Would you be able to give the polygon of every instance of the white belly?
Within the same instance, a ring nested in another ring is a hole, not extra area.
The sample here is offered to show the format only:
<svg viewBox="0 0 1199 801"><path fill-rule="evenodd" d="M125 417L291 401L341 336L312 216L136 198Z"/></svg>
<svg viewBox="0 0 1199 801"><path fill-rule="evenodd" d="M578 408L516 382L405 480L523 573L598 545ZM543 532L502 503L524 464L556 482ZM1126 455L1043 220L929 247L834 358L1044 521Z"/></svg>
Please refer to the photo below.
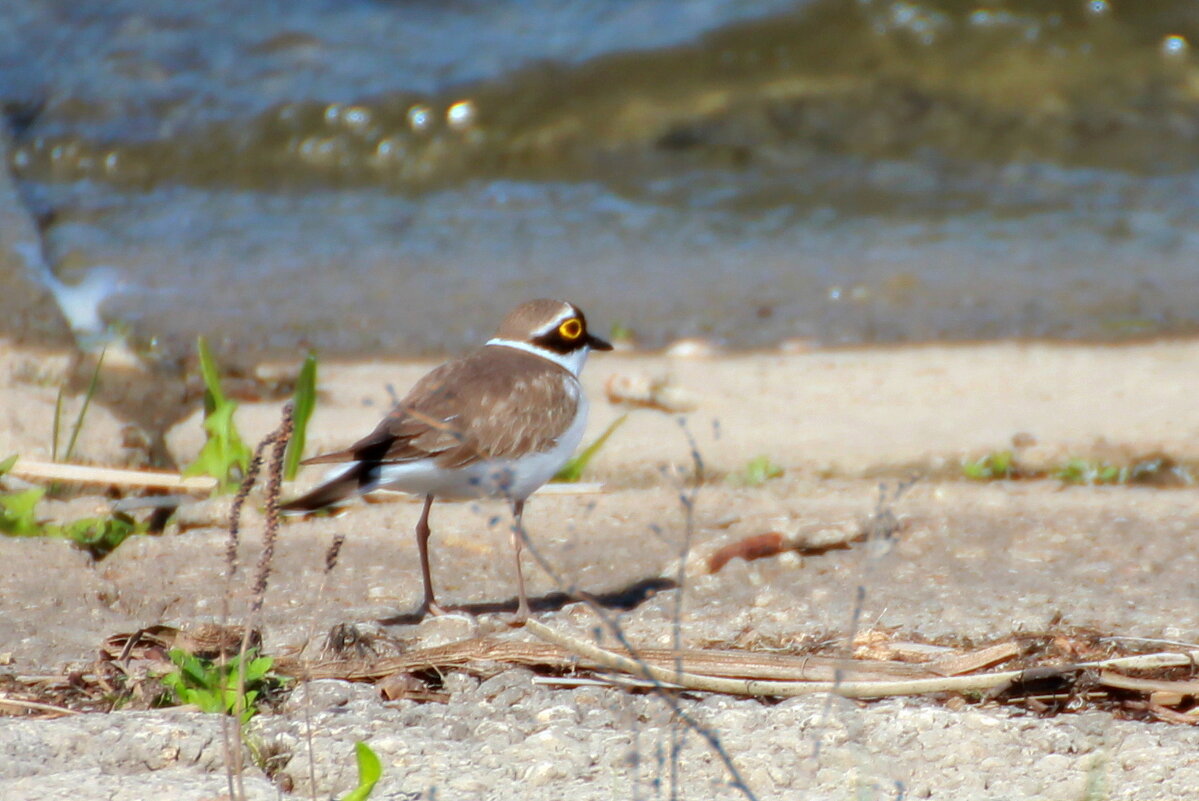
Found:
<svg viewBox="0 0 1199 801"><path fill-rule="evenodd" d="M486 497L504 497L522 501L552 478L570 458L579 446L586 425L587 403L585 396L580 393L577 417L551 450L527 455L514 460L496 460L481 462L457 469L440 468L431 460L381 465L377 488L397 490L418 495L434 495L440 498L463 499Z"/></svg>

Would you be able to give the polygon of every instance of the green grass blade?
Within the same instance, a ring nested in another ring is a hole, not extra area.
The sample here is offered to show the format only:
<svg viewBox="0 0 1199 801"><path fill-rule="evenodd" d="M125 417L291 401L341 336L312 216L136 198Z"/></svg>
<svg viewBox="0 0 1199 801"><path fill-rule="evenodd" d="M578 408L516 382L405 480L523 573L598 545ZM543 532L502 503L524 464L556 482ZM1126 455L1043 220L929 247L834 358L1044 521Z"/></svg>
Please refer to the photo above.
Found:
<svg viewBox="0 0 1199 801"><path fill-rule="evenodd" d="M82 406L74 424L63 459L66 463L71 460L77 440L92 400L98 388L99 377L106 353L106 349L101 351L89 382ZM56 426L58 421L56 416Z"/></svg>
<svg viewBox="0 0 1199 801"><path fill-rule="evenodd" d="M218 368L214 358L205 338L201 335L197 341L197 348L199 356L201 373L206 390L205 399L205 413L210 414L216 407L225 403L227 399L222 390Z"/></svg>
<svg viewBox="0 0 1199 801"><path fill-rule="evenodd" d="M341 801L365 801L372 793L375 785L382 775L382 765L378 757L363 740L355 744L356 758L359 778L357 787L349 793L342 797Z"/></svg>
<svg viewBox="0 0 1199 801"><path fill-rule="evenodd" d="M58 462L58 456L62 409L65 390L65 381L59 388L57 393L52 428L52 442L51 461Z"/></svg>
<svg viewBox="0 0 1199 801"><path fill-rule="evenodd" d="M294 480L301 462L306 441L306 429L316 404L317 366L316 354L310 352L307 356L298 376L293 399L293 412L294 430L286 451L284 469L284 478L289 481Z"/></svg>
<svg viewBox="0 0 1199 801"><path fill-rule="evenodd" d="M588 464L605 444L611 435L624 423L629 415L623 414L612 422L601 435L582 451L567 462L554 477L552 481L569 483L579 481Z"/></svg>
<svg viewBox="0 0 1199 801"><path fill-rule="evenodd" d="M252 455L250 449L241 438L233 418L238 403L226 397L221 388L218 367L204 338L199 336L197 344L203 380L205 384L205 416L203 425L207 435L206 442L196 460L184 469L183 475L210 475L218 480L217 493L234 491L248 468Z"/></svg>

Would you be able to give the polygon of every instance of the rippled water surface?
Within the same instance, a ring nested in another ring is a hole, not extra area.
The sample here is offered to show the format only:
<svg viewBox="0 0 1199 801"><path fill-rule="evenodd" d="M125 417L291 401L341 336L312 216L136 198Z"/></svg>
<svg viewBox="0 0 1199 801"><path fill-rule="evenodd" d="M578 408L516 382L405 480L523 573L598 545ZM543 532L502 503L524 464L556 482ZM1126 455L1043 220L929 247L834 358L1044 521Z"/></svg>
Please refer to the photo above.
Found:
<svg viewBox="0 0 1199 801"><path fill-rule="evenodd" d="M480 4L375 2L169 3L147 0L93 4L32 1L0 4L0 94L13 136L9 163L42 230L47 267L68 284L112 274L114 290L100 309L106 320L171 353L203 331L249 351L442 352L483 336L510 303L532 295L568 295L600 322L628 325L650 346L697 333L742 348L799 337L830 343L1034 336L1114 339L1199 330L1199 61L1199 7L1191 2L848 2L519 2Z"/></svg>

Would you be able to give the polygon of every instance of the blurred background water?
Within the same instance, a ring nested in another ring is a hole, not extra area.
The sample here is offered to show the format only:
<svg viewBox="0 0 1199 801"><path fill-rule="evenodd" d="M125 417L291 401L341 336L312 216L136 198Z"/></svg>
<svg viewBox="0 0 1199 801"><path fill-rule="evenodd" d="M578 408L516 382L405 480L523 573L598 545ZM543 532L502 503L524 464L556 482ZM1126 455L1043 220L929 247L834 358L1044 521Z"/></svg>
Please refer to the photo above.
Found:
<svg viewBox="0 0 1199 801"><path fill-rule="evenodd" d="M192 0L0 0L0 100L10 134L9 167L41 233L42 268L79 295L100 299L100 318L147 350L169 358L206 332L228 353L290 355L313 345L326 354L447 352L480 340L514 301L544 295L572 298L600 325L626 325L649 347L697 334L734 348L768 347L796 337L828 344L1023 337L1113 340L1199 332L1199 28L1199 5L1191 0L1011 0L981 4L940 0L696 0L455 0Z"/></svg>

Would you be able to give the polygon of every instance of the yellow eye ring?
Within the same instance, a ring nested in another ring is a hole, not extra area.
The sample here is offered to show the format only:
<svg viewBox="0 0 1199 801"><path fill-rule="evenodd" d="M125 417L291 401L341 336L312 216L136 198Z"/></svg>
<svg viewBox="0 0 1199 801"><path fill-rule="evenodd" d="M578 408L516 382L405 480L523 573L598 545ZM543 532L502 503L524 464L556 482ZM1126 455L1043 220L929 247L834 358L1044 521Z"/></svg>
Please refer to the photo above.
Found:
<svg viewBox="0 0 1199 801"><path fill-rule="evenodd" d="M583 325L579 319L572 318L565 321L559 326L558 331L561 336L568 340L576 340L583 334Z"/></svg>

